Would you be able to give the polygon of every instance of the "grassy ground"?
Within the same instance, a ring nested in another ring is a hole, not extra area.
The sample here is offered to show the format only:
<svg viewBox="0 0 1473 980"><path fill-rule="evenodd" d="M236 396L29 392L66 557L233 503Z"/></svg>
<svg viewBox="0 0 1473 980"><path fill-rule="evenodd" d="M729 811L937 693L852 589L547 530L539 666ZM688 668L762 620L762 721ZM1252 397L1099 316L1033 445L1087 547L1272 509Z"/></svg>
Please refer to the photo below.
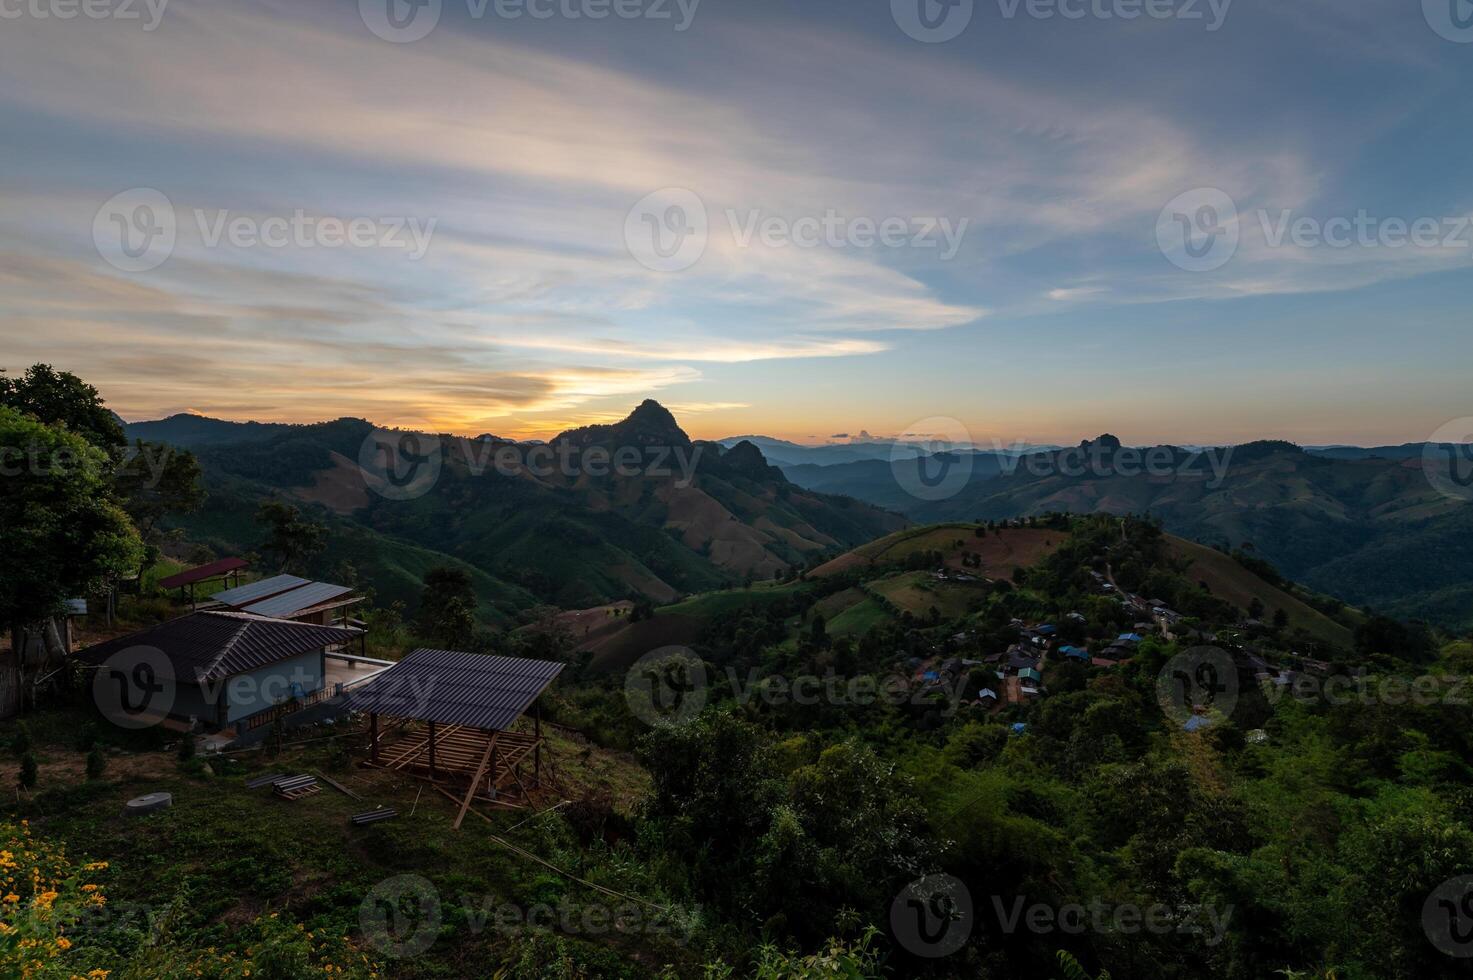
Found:
<svg viewBox="0 0 1473 980"><path fill-rule="evenodd" d="M597 836L580 841L563 810L526 820L544 806L601 794L614 803L613 827L644 792L647 777L628 757L577 743L563 732L551 733L559 785L526 811L491 812L491 823L469 815L460 831L451 830L456 806L411 778L356 767L344 755L345 734L287 748L275 759L254 751L224 760L181 762L155 730L109 746L107 770L99 780L87 780L77 735L86 722L76 710L38 712L26 720L40 763L40 779L30 795L13 792L4 817L29 819L33 834L65 842L77 859L106 861L110 915L144 922L165 912L193 946L229 948L240 928L265 911L278 911L313 929L358 938L360 911L376 885L397 875L419 875L431 883L441 902L442 929L427 952L391 963L389 975L411 977L491 976L498 965L512 965L511 976L535 976L547 970L546 955L582 964L588 975L647 975L667 962L687 969L696 954L661 931L654 935L587 925L583 912L622 904L492 843L487 833L502 835L566 871L627 894L669 904L668 891L644 862L626 859ZM325 772L363 798L357 801L324 785L318 794L291 803L243 785L248 776L268 772ZM552 929L499 928L476 917L483 911L565 904L573 912L550 919ZM157 790L174 794L174 807L143 817L123 816L124 801ZM400 817L364 828L350 826L348 815L382 804L399 809ZM0 782L15 787L18 763L8 752L0 763ZM16 725L0 725L0 737L8 746Z"/></svg>
<svg viewBox="0 0 1473 980"><path fill-rule="evenodd" d="M1199 544L1168 535L1168 543L1175 556L1192 563L1183 574L1190 582L1205 581L1213 594L1246 610L1254 598L1260 599L1266 608L1265 619L1271 618L1275 610L1284 609L1291 627L1300 628L1323 641L1345 648L1352 647L1353 638L1350 630L1297 598L1266 582L1227 555Z"/></svg>
<svg viewBox="0 0 1473 980"><path fill-rule="evenodd" d="M869 583L869 587L895 604L898 609L919 617L927 617L932 607L937 608L943 618L950 619L966 614L983 601L988 587L985 583L957 583L936 581L930 572L920 571L898 573Z"/></svg>
<svg viewBox="0 0 1473 980"><path fill-rule="evenodd" d="M826 623L826 632L831 636L861 636L875 626L890 619L889 613L874 599L866 597L861 601L849 607Z"/></svg>

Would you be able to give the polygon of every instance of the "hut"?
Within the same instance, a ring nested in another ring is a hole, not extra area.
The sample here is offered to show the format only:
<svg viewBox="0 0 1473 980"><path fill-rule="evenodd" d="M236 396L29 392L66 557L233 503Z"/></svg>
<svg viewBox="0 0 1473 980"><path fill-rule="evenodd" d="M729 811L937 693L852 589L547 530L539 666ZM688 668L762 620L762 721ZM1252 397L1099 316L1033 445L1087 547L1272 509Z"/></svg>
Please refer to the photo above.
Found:
<svg viewBox="0 0 1473 980"><path fill-rule="evenodd" d="M462 803L457 828L472 802L515 808L526 805L531 790L541 785L544 748L539 710L534 710L529 723L518 723L562 670L563 663L447 650L419 649L348 695L348 707L369 715L369 766L403 772L435 785L439 791Z"/></svg>

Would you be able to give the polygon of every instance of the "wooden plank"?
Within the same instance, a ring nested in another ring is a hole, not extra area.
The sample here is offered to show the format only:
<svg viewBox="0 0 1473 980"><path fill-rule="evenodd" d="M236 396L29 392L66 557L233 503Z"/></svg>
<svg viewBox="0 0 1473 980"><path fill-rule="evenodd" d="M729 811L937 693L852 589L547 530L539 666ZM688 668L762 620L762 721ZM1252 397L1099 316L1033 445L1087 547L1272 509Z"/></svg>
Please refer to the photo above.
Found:
<svg viewBox="0 0 1473 980"><path fill-rule="evenodd" d="M318 772L314 774L329 785L352 798L361 802L362 798L355 793L339 783L322 773Z"/></svg>
<svg viewBox="0 0 1473 980"><path fill-rule="evenodd" d="M479 765L469 787L458 814L453 824L453 829L459 829L478 787L496 745L496 737L494 734L487 744Z"/></svg>

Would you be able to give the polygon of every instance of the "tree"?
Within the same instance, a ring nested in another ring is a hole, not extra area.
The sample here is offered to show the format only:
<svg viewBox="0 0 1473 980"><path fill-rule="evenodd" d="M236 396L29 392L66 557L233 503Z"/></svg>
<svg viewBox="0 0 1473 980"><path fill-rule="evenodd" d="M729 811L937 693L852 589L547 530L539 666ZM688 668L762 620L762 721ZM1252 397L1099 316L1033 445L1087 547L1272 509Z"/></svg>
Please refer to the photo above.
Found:
<svg viewBox="0 0 1473 980"><path fill-rule="evenodd" d="M471 577L468 571L460 567L442 566L430 570L425 576L418 617L418 628L423 635L454 646L463 646L469 643L475 629L475 612L477 601Z"/></svg>
<svg viewBox="0 0 1473 980"><path fill-rule="evenodd" d="M135 528L113 497L110 457L77 434L27 417L14 408L0 406L0 556L0 627L12 630L18 681L24 682L24 661L39 671L45 659L28 658L23 632L39 628L48 649L65 655L51 618L59 614L67 598L101 592L111 580L136 571L145 551Z"/></svg>
<svg viewBox="0 0 1473 980"><path fill-rule="evenodd" d="M277 558L281 572L302 572L308 560L324 548L327 530L324 525L304 518L296 507L276 500L261 503L256 514L257 523L266 525L270 537L262 549Z"/></svg>
<svg viewBox="0 0 1473 980"><path fill-rule="evenodd" d="M199 509L206 497L201 481L201 468L193 453L158 444L137 440L116 473L115 484L124 508L133 520L145 541L151 541L158 520L168 513L190 513Z"/></svg>
<svg viewBox="0 0 1473 980"><path fill-rule="evenodd" d="M92 445L111 453L120 450L127 442L121 422L115 414L105 407L96 389L69 372L56 372L50 365L37 363L16 379L0 376L0 405L14 409L45 424L63 427L81 437Z"/></svg>

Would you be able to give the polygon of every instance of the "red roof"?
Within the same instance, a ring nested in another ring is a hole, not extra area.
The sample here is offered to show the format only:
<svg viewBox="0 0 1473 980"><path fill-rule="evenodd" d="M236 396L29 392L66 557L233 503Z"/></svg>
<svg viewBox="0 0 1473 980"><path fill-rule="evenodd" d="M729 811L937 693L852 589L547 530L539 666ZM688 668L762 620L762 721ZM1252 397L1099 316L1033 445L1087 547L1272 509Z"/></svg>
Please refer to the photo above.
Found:
<svg viewBox="0 0 1473 980"><path fill-rule="evenodd" d="M248 567L248 562L240 558L226 558L177 573L159 580L158 584L161 588L170 589L195 583L219 576L226 573Z"/></svg>

